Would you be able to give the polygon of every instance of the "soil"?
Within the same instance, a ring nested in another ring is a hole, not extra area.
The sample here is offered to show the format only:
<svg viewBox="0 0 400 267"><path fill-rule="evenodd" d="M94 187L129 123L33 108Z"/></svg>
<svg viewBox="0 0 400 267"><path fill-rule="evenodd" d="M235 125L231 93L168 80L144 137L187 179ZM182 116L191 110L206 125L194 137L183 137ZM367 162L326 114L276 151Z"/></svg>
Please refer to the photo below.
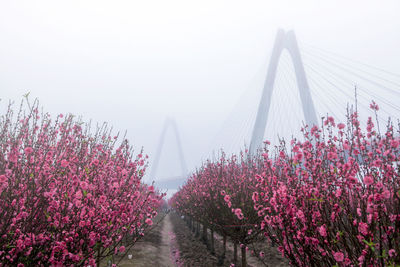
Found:
<svg viewBox="0 0 400 267"><path fill-rule="evenodd" d="M178 214L171 212L165 216L160 216L159 221L152 231L148 233L131 248L122 259L117 256L113 259L115 263L121 260L117 266L124 267L154 267L205 267L222 266L229 267L233 262L233 245L228 239L227 244L227 251L224 259L221 257L223 249L222 238L214 233L215 240L214 244L215 248L215 254L211 254L209 249L210 245L210 233L208 236L208 242L203 241L200 236L196 236ZM256 257L251 255L249 250L247 254L247 262L249 267L266 266L277 266L281 267L288 266L287 261L280 256L276 249L262 243L256 247L262 246L265 256L263 260L264 264ZM236 266L240 266L241 254L238 246L238 262ZM128 255L132 255L132 259L128 259ZM107 266L105 263L101 266Z"/></svg>
<svg viewBox="0 0 400 267"><path fill-rule="evenodd" d="M170 217L176 237L180 252L180 256L184 263L183 266L194 267L192 266L204 267L223 266L229 267L234 262L233 249L233 243L228 240L227 243L227 251L224 259L222 262L223 246L222 238L214 233L215 240L214 244L215 248L215 255L212 255L208 248L210 245L210 233L208 236L208 242L201 241L201 237L196 237L194 233L189 228L185 222L175 213L171 213ZM286 260L280 256L276 248L263 244L262 249L265 254L263 259L264 263L260 261L257 257L251 255L249 250L247 254L247 266L251 267L266 266L276 266L280 267L289 266ZM238 262L235 266L240 266L241 255L239 245L238 247Z"/></svg>
<svg viewBox="0 0 400 267"><path fill-rule="evenodd" d="M127 252L125 256L116 266L123 267L175 267L176 265L171 261L170 243L169 232L171 232L172 226L168 215L166 216L161 215L159 219L160 220L155 227L140 240ZM114 258L114 262L118 262L120 258ZM128 259L129 255L132 255L132 259Z"/></svg>

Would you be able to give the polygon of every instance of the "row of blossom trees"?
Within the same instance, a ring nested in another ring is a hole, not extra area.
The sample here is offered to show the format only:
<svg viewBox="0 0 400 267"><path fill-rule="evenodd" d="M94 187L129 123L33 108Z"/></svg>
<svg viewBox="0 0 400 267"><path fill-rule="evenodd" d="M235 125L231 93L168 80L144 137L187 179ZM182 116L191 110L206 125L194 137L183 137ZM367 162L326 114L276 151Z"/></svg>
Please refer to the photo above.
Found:
<svg viewBox="0 0 400 267"><path fill-rule="evenodd" d="M216 226L216 230L245 245L253 240L253 236L262 232L266 238L278 245L278 249L294 266L396 266L400 264L400 164L400 143L399 134L389 120L385 132L380 132L379 125L375 127L372 118L368 118L366 130L361 128L357 112L349 112L347 124L336 124L332 117L324 118L322 127L302 128L304 137L302 141L293 139L288 145L283 141L271 150L267 141L261 154L253 155L241 155L239 162L235 156L227 160L224 155L219 161L206 163L198 172L194 173L186 185L182 187L172 199L173 206L182 213L191 216L199 221ZM378 106L372 102L371 107L376 114ZM242 267L247 264L242 259Z"/></svg>
<svg viewBox="0 0 400 267"><path fill-rule="evenodd" d="M203 238L207 238L207 228L211 229L211 249L214 253L214 239L213 235L214 231L223 236L224 250L223 254L225 254L226 248L226 238L228 237L234 242L234 261L237 261L237 246L240 244L242 255L242 262L246 263L246 245L251 243L258 235L260 230L255 230L253 225L262 220L258 216L257 211L253 208L252 197L252 192L256 190L257 176L262 170L262 161L255 158L248 159L246 154L241 154L239 157L235 156L228 158L224 155L216 162L208 161L190 177L186 184L171 198L170 202L173 207L189 217L194 222L203 224Z"/></svg>
<svg viewBox="0 0 400 267"><path fill-rule="evenodd" d="M146 157L141 153L134 155L132 148L125 139L117 145L118 137L113 137L109 128L105 125L93 129L77 120L71 115L64 117L60 115L54 120L47 114L39 114L37 100L25 112L22 107L16 115L11 107L0 119L0 266L16 265L21 266L60 266L69 265L78 266L87 265L96 266L107 257L117 253L124 253L127 245L131 245L149 229L163 196L156 192L152 186L147 186L141 182L146 166ZM129 237L130 243L124 242Z"/></svg>

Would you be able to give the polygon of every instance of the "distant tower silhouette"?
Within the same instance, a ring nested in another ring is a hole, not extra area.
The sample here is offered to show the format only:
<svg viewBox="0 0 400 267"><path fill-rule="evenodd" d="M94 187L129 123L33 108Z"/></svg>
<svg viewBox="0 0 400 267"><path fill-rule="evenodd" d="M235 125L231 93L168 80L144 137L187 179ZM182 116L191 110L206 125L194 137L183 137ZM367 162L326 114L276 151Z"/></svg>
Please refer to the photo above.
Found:
<svg viewBox="0 0 400 267"><path fill-rule="evenodd" d="M286 32L280 28L277 33L273 49L263 90L259 105L256 119L253 130L252 137L250 144L250 152L254 153L261 147L263 140L268 117L269 111L271 104L271 99L278 65L280 57L284 49L287 49L291 57L295 71L298 89L299 91L306 123L310 126L314 125L318 125L317 118L309 87L303 65L294 30Z"/></svg>
<svg viewBox="0 0 400 267"><path fill-rule="evenodd" d="M165 121L161 134L158 145L153 163L150 174L150 178L154 180L158 167L160 159L162 149L164 145L165 141L165 136L167 132L167 131L170 127L174 133L176 139L178 151L179 158L181 167L182 177L186 177L187 173L188 175L187 167L183 153L181 141L178 130L175 120L168 118Z"/></svg>

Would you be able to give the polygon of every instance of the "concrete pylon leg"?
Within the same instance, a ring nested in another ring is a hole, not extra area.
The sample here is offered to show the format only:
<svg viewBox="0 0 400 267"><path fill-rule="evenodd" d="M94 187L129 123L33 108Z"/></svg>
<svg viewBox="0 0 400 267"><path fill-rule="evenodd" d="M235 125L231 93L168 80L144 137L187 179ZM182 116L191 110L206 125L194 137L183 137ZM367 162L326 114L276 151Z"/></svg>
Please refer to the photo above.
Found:
<svg viewBox="0 0 400 267"><path fill-rule="evenodd" d="M284 49L287 49L292 59L296 77L297 84L302 104L302 107L306 122L309 126L318 125L317 118L309 87L304 68L301 56L294 31L285 32L280 28L277 33L268 68L266 79L264 85L263 92L259 104L255 123L253 129L250 145L250 153L254 154L262 145L268 117L269 111L271 104L271 99L275 81L279 60Z"/></svg>
<svg viewBox="0 0 400 267"><path fill-rule="evenodd" d="M186 162L184 156L180 137L177 126L175 120L167 118L164 124L160 137L156 152L151 170L150 175L150 179L155 179L155 176L157 172L158 167L162 149L164 145L165 140L165 136L167 132L167 131L170 127L174 133L176 139L178 151L178 154L180 162L181 167L182 177L184 177L188 174Z"/></svg>

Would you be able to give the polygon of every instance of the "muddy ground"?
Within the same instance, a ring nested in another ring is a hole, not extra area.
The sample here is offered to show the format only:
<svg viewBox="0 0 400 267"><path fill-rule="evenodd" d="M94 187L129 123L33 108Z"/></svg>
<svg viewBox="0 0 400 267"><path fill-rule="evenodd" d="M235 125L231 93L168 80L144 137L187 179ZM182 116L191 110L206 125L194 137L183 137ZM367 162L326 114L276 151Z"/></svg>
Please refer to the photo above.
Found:
<svg viewBox="0 0 400 267"><path fill-rule="evenodd" d="M223 246L222 238L215 235L216 238L214 243L215 249L215 255L212 255L207 246L210 246L210 240L205 244L200 237L196 237L186 224L177 214L171 213L170 216L173 227L179 247L180 252L180 256L184 263L184 266L211 266L230 266L233 262L233 245L228 239L227 246L227 251L225 259L222 262ZM249 252L247 254L247 262L249 267L266 266L280 266L278 267L288 266L287 261L280 256L276 248L272 248L267 245L263 245L263 250L265 254L264 263L263 263ZM238 250L238 262L235 266L240 266L240 253ZM208 238L210 238L209 234Z"/></svg>
<svg viewBox="0 0 400 267"><path fill-rule="evenodd" d="M114 259L114 263L118 263L117 266L122 267L165 267L172 267L176 266L171 258L170 243L169 233L172 228L169 216L165 216L164 214L160 214L153 229L134 245L126 254L123 258L116 256ZM129 259L129 255L132 255L132 259Z"/></svg>
<svg viewBox="0 0 400 267"><path fill-rule="evenodd" d="M172 266L183 267L199 267L230 266L233 261L233 245L228 239L226 258L222 260L223 243L221 237L215 235L215 253L213 256L207 246L211 246L209 242L207 244L202 241L200 237L196 237L181 217L175 213L172 212L165 216L161 216L157 219L163 218L154 228L153 230L140 240L128 251L124 257L118 256L114 256L114 264L119 261L118 266L123 267L168 267ZM285 260L279 255L276 249L263 244L263 250L265 253L264 264L256 257L251 255L250 251L247 253L248 267L267 266L280 266L278 267L288 266ZM240 251L238 251L238 264L235 266L240 266ZM132 255L132 259L128 259L128 255ZM104 262L101 266L108 266Z"/></svg>

